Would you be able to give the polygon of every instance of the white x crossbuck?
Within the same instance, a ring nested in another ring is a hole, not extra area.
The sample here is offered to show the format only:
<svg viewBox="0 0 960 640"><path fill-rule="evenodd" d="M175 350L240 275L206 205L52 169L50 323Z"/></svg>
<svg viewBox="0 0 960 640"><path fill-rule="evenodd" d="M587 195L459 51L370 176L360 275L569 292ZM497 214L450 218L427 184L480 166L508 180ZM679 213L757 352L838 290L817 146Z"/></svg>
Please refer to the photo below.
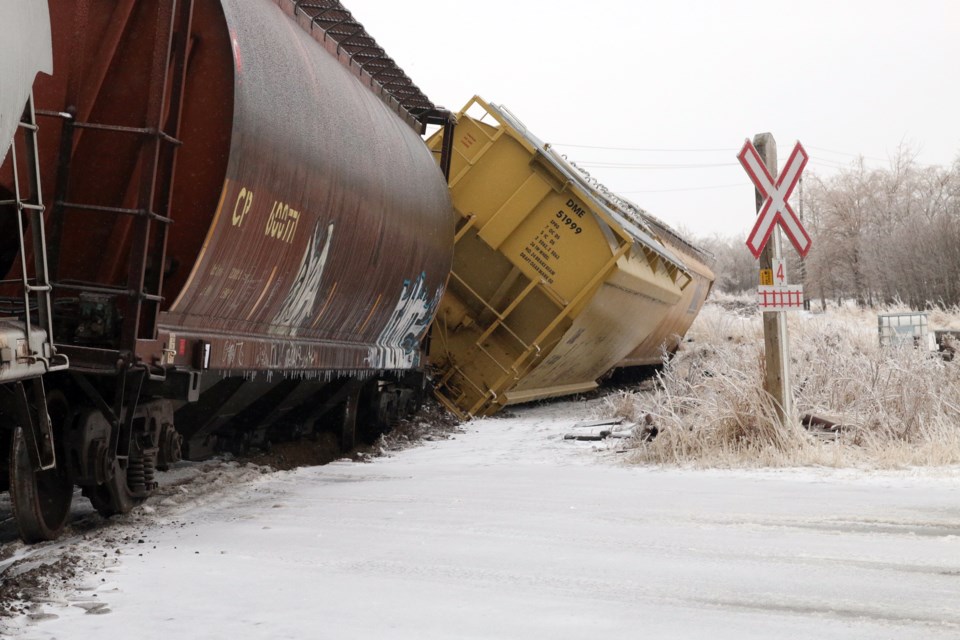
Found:
<svg viewBox="0 0 960 640"><path fill-rule="evenodd" d="M789 199L809 158L801 144L797 142L775 185L772 177L752 142L748 138L739 154L738 158L752 180L764 200L755 224L745 244L758 259L778 222L802 258L806 257L812 241L789 203Z"/></svg>

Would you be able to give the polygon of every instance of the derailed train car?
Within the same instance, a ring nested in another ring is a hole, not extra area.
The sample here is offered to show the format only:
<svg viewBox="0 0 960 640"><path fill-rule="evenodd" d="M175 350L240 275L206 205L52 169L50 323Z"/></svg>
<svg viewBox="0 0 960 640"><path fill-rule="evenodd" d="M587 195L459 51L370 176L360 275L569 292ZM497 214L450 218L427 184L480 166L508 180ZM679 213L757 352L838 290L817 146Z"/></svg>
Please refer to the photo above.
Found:
<svg viewBox="0 0 960 640"><path fill-rule="evenodd" d="M693 255L694 247L632 205L602 189L533 134L507 110L474 97L459 113L455 131L436 133L429 142L433 149L452 148L449 185L458 217L453 272L430 336L430 363L436 368L435 393L442 403L462 417L492 414L508 405L591 390L613 368L657 361L689 326L709 292L714 273Z"/></svg>
<svg viewBox="0 0 960 640"><path fill-rule="evenodd" d="M32 384L35 400L27 420L4 416L4 425L36 442L52 441L57 464L44 465L32 447L15 443L7 464L15 514L24 540L54 538L63 526L76 484L103 515L126 512L156 488L155 473L186 454L195 457L309 430L333 417L343 445L350 447L358 425L387 425L412 404L422 386L420 345L444 289L452 257L453 216L444 177L420 136L426 124L444 119L337 0L303 3L290 0L102 0L50 0L54 75L38 80L33 97L40 117L37 186L55 197L45 210L46 243L39 224L29 225L26 250L9 245L18 216L4 217L0 235L12 315L28 320L37 314L36 305L16 303L16 283L36 278L30 259L46 251L53 288L52 318L56 354L71 361L69 372L51 372ZM13 193L13 161L0 172L0 190Z"/></svg>

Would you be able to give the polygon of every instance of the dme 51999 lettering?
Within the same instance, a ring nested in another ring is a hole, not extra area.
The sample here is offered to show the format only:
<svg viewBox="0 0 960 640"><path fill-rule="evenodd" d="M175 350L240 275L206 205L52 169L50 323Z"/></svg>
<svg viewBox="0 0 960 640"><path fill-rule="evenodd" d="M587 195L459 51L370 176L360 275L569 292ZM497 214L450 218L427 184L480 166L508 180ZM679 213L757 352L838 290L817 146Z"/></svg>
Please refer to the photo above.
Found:
<svg viewBox="0 0 960 640"><path fill-rule="evenodd" d="M563 224L567 226L573 230L575 234L580 234L584 230L577 223L577 222L563 211L562 210L557 212L556 216Z"/></svg>

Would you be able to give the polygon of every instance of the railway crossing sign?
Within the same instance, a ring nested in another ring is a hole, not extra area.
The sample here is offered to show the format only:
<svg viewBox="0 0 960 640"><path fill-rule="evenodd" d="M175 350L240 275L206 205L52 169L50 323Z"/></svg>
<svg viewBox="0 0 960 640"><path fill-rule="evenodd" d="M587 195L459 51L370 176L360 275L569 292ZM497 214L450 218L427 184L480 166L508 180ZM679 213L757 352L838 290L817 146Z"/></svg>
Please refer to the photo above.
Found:
<svg viewBox="0 0 960 640"><path fill-rule="evenodd" d="M809 157L798 142L778 179L776 142L770 133L761 133L745 143L738 158L756 186L757 219L746 245L760 262L762 283L758 288L758 307L762 310L764 335L764 389L774 402L778 418L783 425L794 420L792 390L790 385L788 335L785 310L802 303L802 287L788 285L781 253L781 234L775 230L778 223L782 226L803 257L809 249L810 240L787 202ZM775 238L773 243L768 244L771 235Z"/></svg>
<svg viewBox="0 0 960 640"><path fill-rule="evenodd" d="M789 203L789 199L809 158L801 144L797 142L776 183L765 165L753 143L748 139L737 157L764 199L753 228L746 243L755 258L759 258L776 225L780 225L802 258L806 257L812 241Z"/></svg>

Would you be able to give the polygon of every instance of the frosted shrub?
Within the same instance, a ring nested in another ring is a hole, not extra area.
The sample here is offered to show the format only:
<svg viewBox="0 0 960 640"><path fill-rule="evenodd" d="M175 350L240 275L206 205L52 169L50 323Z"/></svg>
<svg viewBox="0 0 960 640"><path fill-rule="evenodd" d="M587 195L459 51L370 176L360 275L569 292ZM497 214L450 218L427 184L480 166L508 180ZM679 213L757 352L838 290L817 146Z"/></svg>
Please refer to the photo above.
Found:
<svg viewBox="0 0 960 640"><path fill-rule="evenodd" d="M791 314L789 322L792 387L796 404L794 417L781 425L770 397L762 390L764 364L761 317L747 302L718 298L704 308L690 333L692 340L664 367L653 390L621 396L610 410L639 423L652 421L659 433L652 441L635 440L633 457L637 462L690 463L708 466L782 466L811 465L889 467L960 462L960 362L945 362L936 355L909 348L885 349L878 346L876 312L844 308L821 314ZM800 422L801 415L819 416L842 425L837 433L826 434L809 431ZM936 327L949 325L946 318L939 318Z"/></svg>

